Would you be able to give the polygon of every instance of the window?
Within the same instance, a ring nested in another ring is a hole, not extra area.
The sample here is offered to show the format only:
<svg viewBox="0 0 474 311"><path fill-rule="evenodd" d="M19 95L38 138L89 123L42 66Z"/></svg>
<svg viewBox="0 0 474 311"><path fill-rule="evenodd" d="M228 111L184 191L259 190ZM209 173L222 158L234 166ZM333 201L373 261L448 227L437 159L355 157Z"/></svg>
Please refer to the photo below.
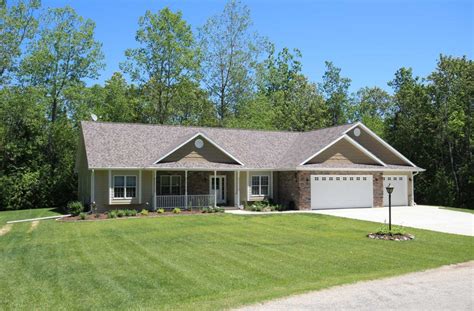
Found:
<svg viewBox="0 0 474 311"><path fill-rule="evenodd" d="M114 176L113 183L114 194L114 198L134 198L136 197L137 189L137 180L136 176Z"/></svg>
<svg viewBox="0 0 474 311"><path fill-rule="evenodd" d="M160 178L160 194L163 195L179 195L181 192L181 176L177 175L161 175Z"/></svg>
<svg viewBox="0 0 474 311"><path fill-rule="evenodd" d="M269 194L269 177L267 176L252 176L251 181L251 191L252 195L258 196L259 195L264 196L268 196Z"/></svg>

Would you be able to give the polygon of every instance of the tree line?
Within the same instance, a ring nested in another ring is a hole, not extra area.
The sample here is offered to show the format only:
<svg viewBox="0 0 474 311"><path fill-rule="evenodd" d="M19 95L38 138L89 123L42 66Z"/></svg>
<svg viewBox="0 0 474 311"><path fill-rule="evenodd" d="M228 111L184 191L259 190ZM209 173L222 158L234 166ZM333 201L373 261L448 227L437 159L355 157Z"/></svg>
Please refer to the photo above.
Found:
<svg viewBox="0 0 474 311"><path fill-rule="evenodd" d="M92 112L102 121L211 126L296 131L306 131L350 122L361 121L419 166L428 170L416 177L415 195L418 203L472 207L474 176L472 157L473 135L471 130L474 101L474 67L472 61L466 57L440 55L434 71L426 77L416 77L410 68L400 68L388 84L393 89L393 95L379 87L365 87L350 94L351 79L341 74L341 69L328 60L319 82L312 82L302 72L302 53L297 49L284 48L278 51L270 40L254 31L248 7L239 1L229 0L220 13L209 18L205 24L193 31L180 12L164 8L157 12L146 11L138 22L136 34L137 47L126 50L119 70L102 84L87 86L86 81L97 78L104 67L103 45L94 38L95 22L78 15L72 7L43 8L39 0L18 0L11 3L0 2L0 210L61 206L76 197L77 182L74 168L80 120L89 120Z"/></svg>

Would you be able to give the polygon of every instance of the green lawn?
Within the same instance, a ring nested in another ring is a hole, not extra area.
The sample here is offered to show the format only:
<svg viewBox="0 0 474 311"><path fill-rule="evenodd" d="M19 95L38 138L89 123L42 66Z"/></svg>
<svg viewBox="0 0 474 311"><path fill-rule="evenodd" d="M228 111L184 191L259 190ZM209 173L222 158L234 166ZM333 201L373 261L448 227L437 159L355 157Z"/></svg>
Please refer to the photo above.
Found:
<svg viewBox="0 0 474 311"><path fill-rule="evenodd" d="M1 211L0 214L0 227L8 221L33 218L60 215L54 208L48 208L46 209L34 209L30 210L10 211Z"/></svg>
<svg viewBox="0 0 474 311"><path fill-rule="evenodd" d="M449 210L454 211L469 213L474 214L474 209L461 208L445 207L440 207L440 208Z"/></svg>
<svg viewBox="0 0 474 311"><path fill-rule="evenodd" d="M34 231L28 233L31 223L14 224L11 231L0 238L0 309L85 309L222 309L340 284L395 275L474 259L474 238L410 229L417 239L409 242L380 241L367 239L365 235L379 227L377 224L322 215L296 214L257 216L238 216L218 214L202 215L69 223L43 220ZM16 212L19 218L23 218L22 212ZM44 210L39 215L52 213ZM30 218L34 212L25 212Z"/></svg>

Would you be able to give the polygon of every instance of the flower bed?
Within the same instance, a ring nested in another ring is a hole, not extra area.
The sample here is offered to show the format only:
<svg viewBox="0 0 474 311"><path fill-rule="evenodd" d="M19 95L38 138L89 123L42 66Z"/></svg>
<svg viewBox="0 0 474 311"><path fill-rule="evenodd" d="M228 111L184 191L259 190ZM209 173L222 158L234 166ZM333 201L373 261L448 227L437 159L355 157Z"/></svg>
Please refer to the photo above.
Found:
<svg viewBox="0 0 474 311"><path fill-rule="evenodd" d="M380 227L378 231L374 233L369 233L367 236L368 238L382 240L403 241L407 241L415 239L415 236L410 234L406 233L404 228L401 226L392 226L392 230L390 230L388 225L384 223L384 225Z"/></svg>
<svg viewBox="0 0 474 311"><path fill-rule="evenodd" d="M143 218L152 217L169 216L188 215L192 215L209 213L224 212L224 210L219 208L208 208L189 210L182 210L178 208L173 209L166 209L168 210L160 209L153 211L143 210L139 212L135 210L112 210L105 213L91 213L61 218L60 221L65 221L100 220L122 218Z"/></svg>

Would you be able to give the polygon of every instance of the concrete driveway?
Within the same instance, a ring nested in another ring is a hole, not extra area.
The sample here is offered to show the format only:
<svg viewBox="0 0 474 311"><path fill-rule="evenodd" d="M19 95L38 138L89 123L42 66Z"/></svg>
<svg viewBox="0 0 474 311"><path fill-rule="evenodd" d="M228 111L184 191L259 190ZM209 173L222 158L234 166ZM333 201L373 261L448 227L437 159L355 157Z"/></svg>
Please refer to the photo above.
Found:
<svg viewBox="0 0 474 311"><path fill-rule="evenodd" d="M405 227L410 227L470 236L474 236L474 214L443 209L438 207L417 205L418 206L400 207L392 207L392 224L401 225ZM383 208L369 208L347 209L320 210L311 212L322 214L368 221L379 222L388 222L388 207Z"/></svg>
<svg viewBox="0 0 474 311"><path fill-rule="evenodd" d="M474 273L474 261L461 264L446 266L436 269L383 279L333 287L328 289L290 297L244 307L237 310L244 311L275 310L460 310L474 310L474 289L473 285Z"/></svg>

